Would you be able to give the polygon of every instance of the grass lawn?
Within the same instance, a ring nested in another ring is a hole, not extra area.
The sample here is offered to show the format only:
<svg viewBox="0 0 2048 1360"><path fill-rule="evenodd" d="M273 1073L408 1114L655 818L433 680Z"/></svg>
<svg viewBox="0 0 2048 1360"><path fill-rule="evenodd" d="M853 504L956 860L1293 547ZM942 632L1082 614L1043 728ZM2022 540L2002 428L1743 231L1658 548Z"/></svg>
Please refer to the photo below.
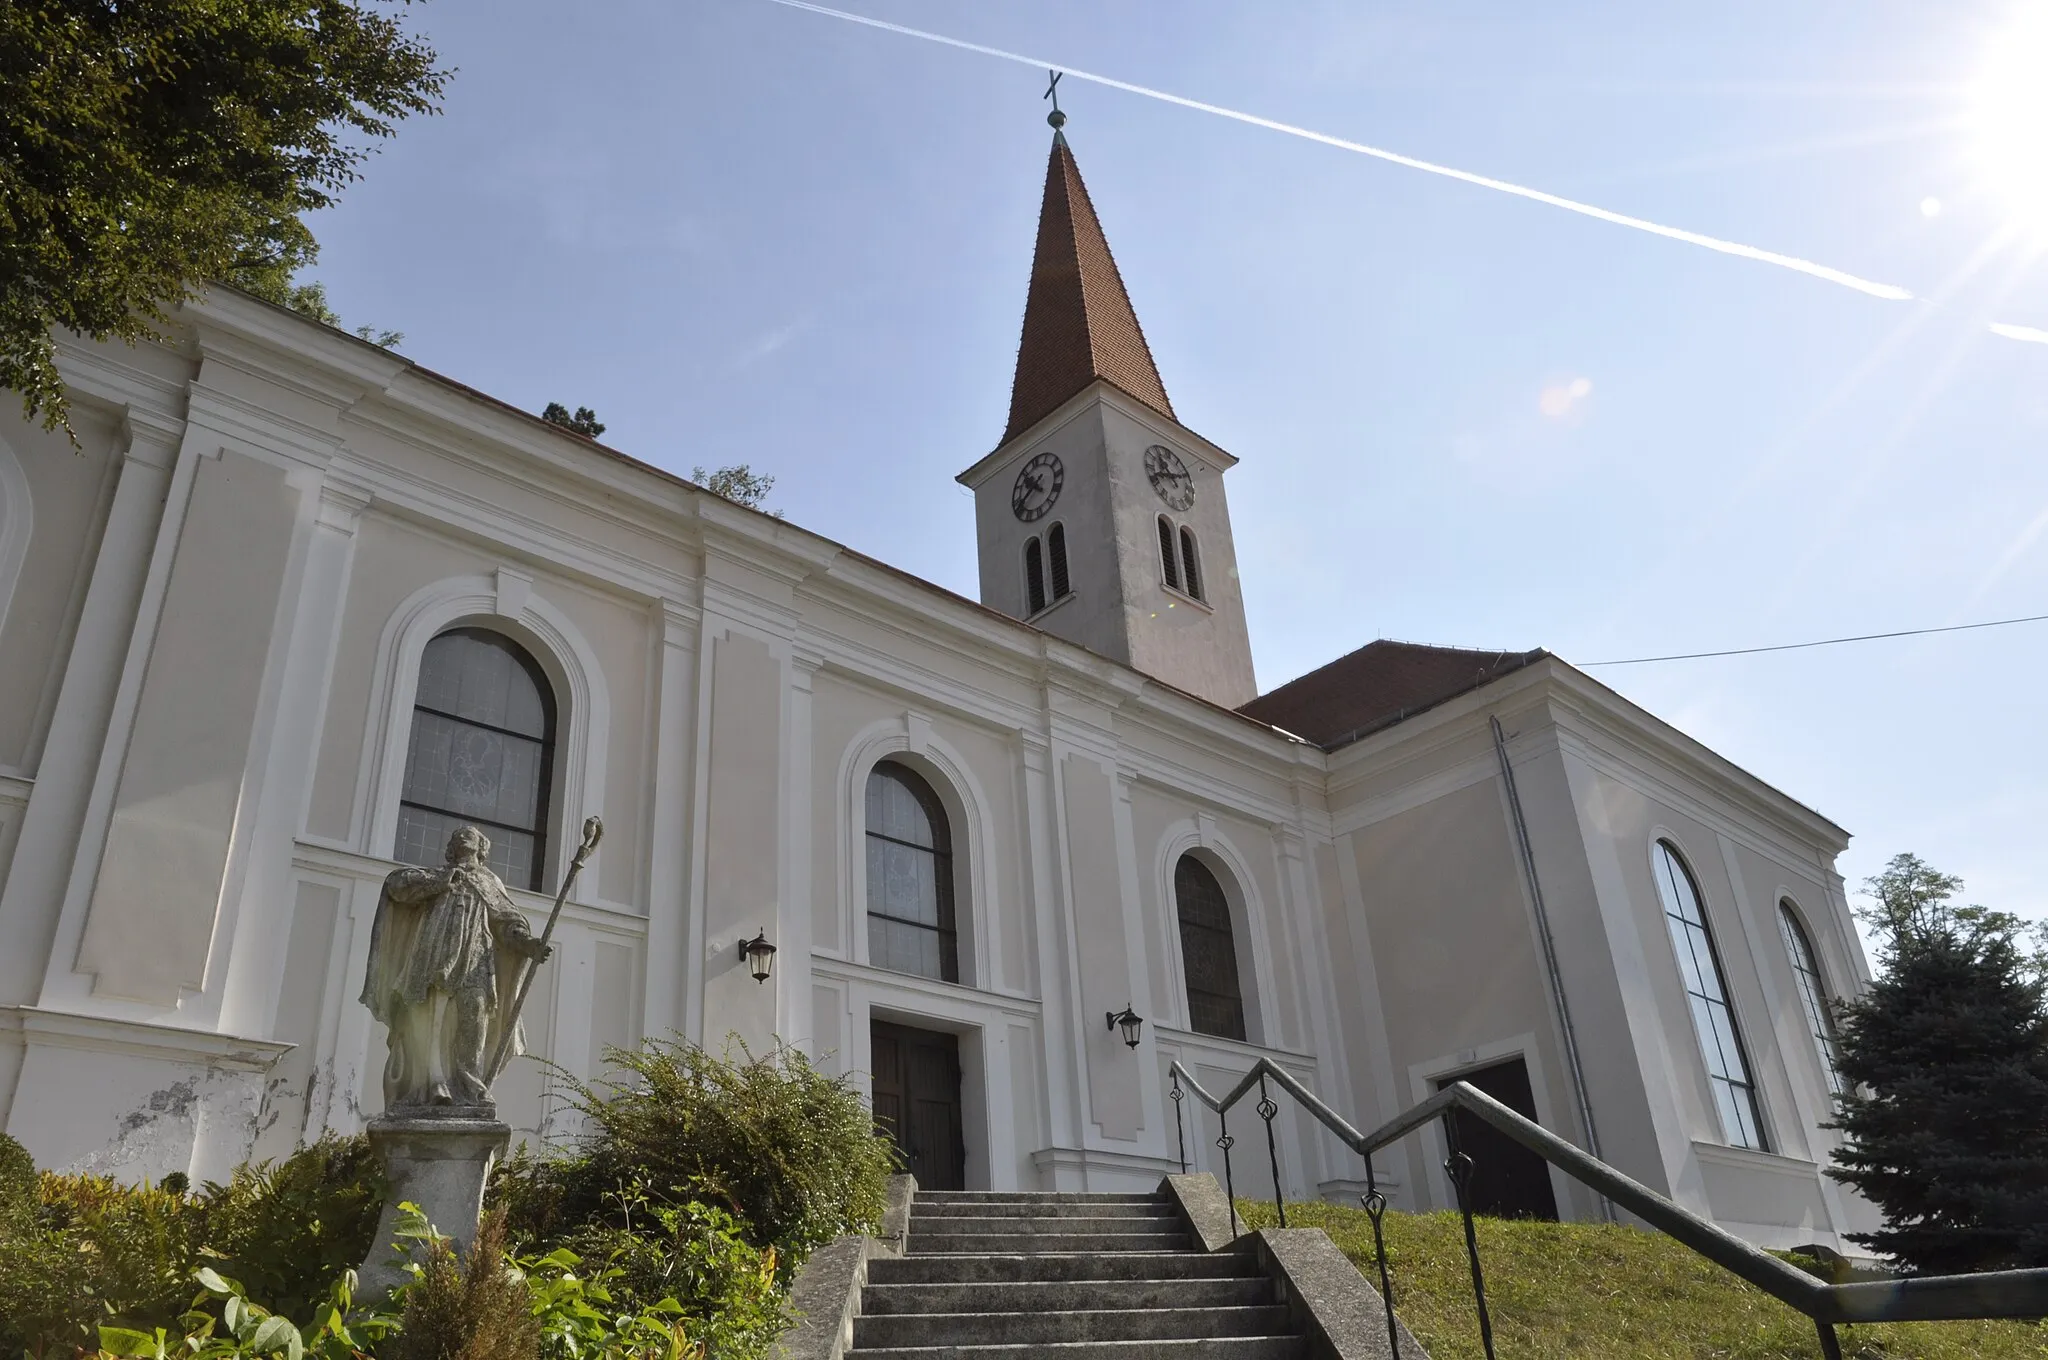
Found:
<svg viewBox="0 0 2048 1360"><path fill-rule="evenodd" d="M1609 1225L1478 1219L1475 1225L1499 1360L1808 1360L1821 1354L1815 1329L1808 1319L1659 1233ZM1384 1219L1396 1311L1435 1360L1483 1360L1460 1217L1452 1213L1411 1214L1389 1212ZM1839 1329L1845 1356L1875 1360L2048 1360L2048 1323L1966 1322L1857 1325ZM1371 1222L1362 1210L1319 1203L1289 1204L1289 1227L1321 1227L1376 1285ZM1272 1204L1241 1202L1242 1217L1255 1228L1275 1225Z"/></svg>

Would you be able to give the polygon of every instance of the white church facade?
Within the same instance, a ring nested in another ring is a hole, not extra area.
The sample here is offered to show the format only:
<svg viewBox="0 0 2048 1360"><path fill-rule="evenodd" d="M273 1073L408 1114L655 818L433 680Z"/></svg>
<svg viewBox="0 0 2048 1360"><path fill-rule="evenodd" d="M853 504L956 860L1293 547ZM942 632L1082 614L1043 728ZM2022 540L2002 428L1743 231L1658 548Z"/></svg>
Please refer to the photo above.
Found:
<svg viewBox="0 0 2048 1360"><path fill-rule="evenodd" d="M205 1179L377 1113L385 1036L358 1000L380 881L401 862L435 862L453 825L482 826L497 869L538 926L589 813L606 820L525 1012L535 1057L591 1077L608 1047L676 1033L707 1045L792 1043L863 1084L927 1186L1134 1189L1179 1166L1170 1063L1223 1086L1265 1055L1367 1129L1464 1076L1659 1191L1764 1245L1842 1245L1873 1211L1824 1177L1833 1075L1825 997L1854 994L1868 978L1835 865L1847 833L1551 655L1372 643L1264 696L1257 695L1223 480L1235 459L1176 420L1064 138L1055 136L1007 433L960 477L976 496L982 598L971 601L534 418L347 335L225 289L178 313L162 346L59 344L80 444L0 414L0 1124L46 1166ZM1278 1153L1290 1196L1352 1193L1363 1164L1287 1108ZM1565 1179L1497 1155L1486 1193L1498 1208L1588 1218L1598 1205ZM1447 1207L1443 1137L1411 1137L1377 1164L1400 1208ZM565 1127L542 1062L525 1058L498 1083L500 1112L529 1138ZM1240 1193L1269 1191L1263 1146L1235 1161ZM757 982L741 946L759 935L776 947L772 976ZM1220 1171L1214 1122L1193 1127L1190 1159ZM1135 1048L1110 1017L1143 1017Z"/></svg>

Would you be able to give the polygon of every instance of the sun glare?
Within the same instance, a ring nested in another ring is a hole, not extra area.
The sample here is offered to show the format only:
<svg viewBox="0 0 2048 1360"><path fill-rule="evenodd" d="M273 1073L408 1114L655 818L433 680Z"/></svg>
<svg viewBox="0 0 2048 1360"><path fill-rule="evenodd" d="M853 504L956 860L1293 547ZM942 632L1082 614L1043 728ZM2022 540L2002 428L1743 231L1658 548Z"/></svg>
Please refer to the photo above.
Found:
<svg viewBox="0 0 2048 1360"><path fill-rule="evenodd" d="M2024 0L2014 8L2010 23L1993 38L1973 85L1971 119L1978 157L1990 189L2018 222L2048 236L2048 0Z"/></svg>

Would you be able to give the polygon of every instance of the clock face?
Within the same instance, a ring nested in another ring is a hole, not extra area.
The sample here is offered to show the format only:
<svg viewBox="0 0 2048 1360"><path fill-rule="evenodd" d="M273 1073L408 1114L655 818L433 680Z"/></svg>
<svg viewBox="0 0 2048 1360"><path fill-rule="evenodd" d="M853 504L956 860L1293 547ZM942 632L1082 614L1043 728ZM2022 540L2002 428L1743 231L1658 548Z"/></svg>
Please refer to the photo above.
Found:
<svg viewBox="0 0 2048 1360"><path fill-rule="evenodd" d="M1020 521L1029 523L1039 519L1049 512L1057 500L1063 484L1064 470L1060 459L1052 452L1046 451L1033 456L1022 468L1013 487L1011 501L1013 512Z"/></svg>
<svg viewBox="0 0 2048 1360"><path fill-rule="evenodd" d="M1163 501L1176 511L1187 511L1195 501L1195 491L1191 475L1180 457L1165 445L1154 445L1145 450L1144 467L1150 482Z"/></svg>

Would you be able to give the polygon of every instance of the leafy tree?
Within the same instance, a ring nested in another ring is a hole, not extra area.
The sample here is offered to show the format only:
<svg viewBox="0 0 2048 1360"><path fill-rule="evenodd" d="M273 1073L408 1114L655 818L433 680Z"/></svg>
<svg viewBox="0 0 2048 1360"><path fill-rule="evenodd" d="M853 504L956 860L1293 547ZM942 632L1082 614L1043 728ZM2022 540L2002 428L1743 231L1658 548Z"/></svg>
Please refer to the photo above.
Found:
<svg viewBox="0 0 2048 1360"><path fill-rule="evenodd" d="M742 463L707 472L702 466L693 468L690 479L706 490L750 509L761 509L776 480L775 476L754 473L749 464ZM774 512L779 519L781 512Z"/></svg>
<svg viewBox="0 0 2048 1360"><path fill-rule="evenodd" d="M67 412L51 331L60 327L96 339L152 339L168 308L196 296L208 280L223 279L332 323L320 285L291 283L317 250L303 215L331 205L378 140L409 115L434 112L447 77L427 43L409 34L384 5L346 0L12 0L0 7L0 386L22 393L26 413L54 429L65 425Z"/></svg>
<svg viewBox="0 0 2048 1360"><path fill-rule="evenodd" d="M551 402L544 409L542 416L544 420L578 434L593 438L602 434L607 427L597 419L595 412L590 407L580 407L572 414L561 403Z"/></svg>
<svg viewBox="0 0 2048 1360"><path fill-rule="evenodd" d="M2016 915L1953 903L1962 881L1901 854L1865 885L1873 903L1856 914L1877 932L1883 973L1862 998L1840 1005L1841 1070L1853 1089L1842 1097L1836 1127L1847 1135L1828 1174L1854 1187L1885 1211L1885 1229L1853 1240L1927 1274L2048 1265L2048 1014L2038 952L2030 956L2021 943L2030 928Z"/></svg>

